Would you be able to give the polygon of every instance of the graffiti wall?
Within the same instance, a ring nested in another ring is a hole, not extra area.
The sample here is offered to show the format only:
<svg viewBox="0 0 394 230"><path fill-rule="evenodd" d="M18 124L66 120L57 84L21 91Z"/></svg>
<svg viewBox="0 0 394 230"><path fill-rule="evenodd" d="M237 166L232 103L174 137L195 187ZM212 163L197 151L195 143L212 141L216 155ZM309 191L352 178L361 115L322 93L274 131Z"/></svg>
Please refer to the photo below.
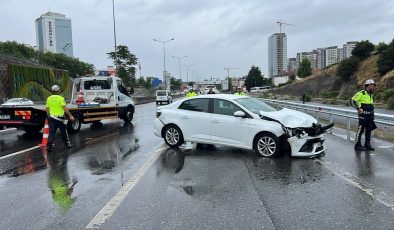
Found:
<svg viewBox="0 0 394 230"><path fill-rule="evenodd" d="M39 101L45 101L47 97L51 95L51 86L55 84L59 85L62 91L61 95L67 100L71 99L72 83L70 79L68 71L45 68L26 66L21 65L9 64L8 67L8 74L10 81L11 97L25 97L30 99L36 102Z"/></svg>

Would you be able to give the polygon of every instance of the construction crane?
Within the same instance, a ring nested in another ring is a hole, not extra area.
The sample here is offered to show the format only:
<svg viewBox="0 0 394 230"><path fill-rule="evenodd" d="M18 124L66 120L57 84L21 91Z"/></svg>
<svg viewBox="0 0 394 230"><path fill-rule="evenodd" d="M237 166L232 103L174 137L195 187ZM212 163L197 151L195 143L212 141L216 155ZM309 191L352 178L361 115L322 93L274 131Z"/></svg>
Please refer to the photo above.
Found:
<svg viewBox="0 0 394 230"><path fill-rule="evenodd" d="M278 26L279 24L280 30L280 35L282 32L282 25L295 26L295 25L283 22L281 21L283 20L278 20L280 21L277 21Z"/></svg>
<svg viewBox="0 0 394 230"><path fill-rule="evenodd" d="M224 70L227 70L227 76L228 80L230 76L230 70L235 69L241 69L239 68L229 67L225 67Z"/></svg>
<svg viewBox="0 0 394 230"><path fill-rule="evenodd" d="M227 86L229 91L231 92L232 90L230 88L230 82L229 84L230 80L230 70L235 69L239 69L241 68L231 67L225 67L224 70L227 70Z"/></svg>

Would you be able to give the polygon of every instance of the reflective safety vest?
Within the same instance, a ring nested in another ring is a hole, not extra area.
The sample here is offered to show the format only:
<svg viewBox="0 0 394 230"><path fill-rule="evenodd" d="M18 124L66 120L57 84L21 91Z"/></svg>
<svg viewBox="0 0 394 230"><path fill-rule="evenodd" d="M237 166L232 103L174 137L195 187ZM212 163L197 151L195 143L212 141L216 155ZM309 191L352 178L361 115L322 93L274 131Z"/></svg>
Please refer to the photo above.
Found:
<svg viewBox="0 0 394 230"><path fill-rule="evenodd" d="M233 94L239 96L243 96L246 95L242 92L237 92Z"/></svg>
<svg viewBox="0 0 394 230"><path fill-rule="evenodd" d="M199 96L196 94L198 93L192 92L191 91L187 93L186 97L190 98L195 96Z"/></svg>
<svg viewBox="0 0 394 230"><path fill-rule="evenodd" d="M64 97L63 97L59 95L52 95L48 97L46 103L46 107L50 109L50 115L53 116L57 116L61 117L64 116L64 111L63 106L67 105L66 104Z"/></svg>
<svg viewBox="0 0 394 230"><path fill-rule="evenodd" d="M358 109L360 108L365 111L372 111L374 110L373 101L373 96L366 90L362 90L358 92L352 97L352 106Z"/></svg>

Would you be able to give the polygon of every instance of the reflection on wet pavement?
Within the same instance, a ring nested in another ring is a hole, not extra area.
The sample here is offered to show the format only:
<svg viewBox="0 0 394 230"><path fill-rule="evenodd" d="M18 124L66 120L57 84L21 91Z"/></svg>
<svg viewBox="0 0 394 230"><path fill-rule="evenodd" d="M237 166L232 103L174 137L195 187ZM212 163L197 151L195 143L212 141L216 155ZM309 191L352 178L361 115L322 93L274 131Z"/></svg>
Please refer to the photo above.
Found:
<svg viewBox="0 0 394 230"><path fill-rule="evenodd" d="M59 206L62 211L67 211L72 205L75 201L77 197L72 197L72 192L73 194L74 186L79 182L75 176L71 179L69 174L67 164L68 164L69 152L61 152L59 153L51 154L48 156L48 160L50 167L48 178L48 186L51 192L53 201Z"/></svg>

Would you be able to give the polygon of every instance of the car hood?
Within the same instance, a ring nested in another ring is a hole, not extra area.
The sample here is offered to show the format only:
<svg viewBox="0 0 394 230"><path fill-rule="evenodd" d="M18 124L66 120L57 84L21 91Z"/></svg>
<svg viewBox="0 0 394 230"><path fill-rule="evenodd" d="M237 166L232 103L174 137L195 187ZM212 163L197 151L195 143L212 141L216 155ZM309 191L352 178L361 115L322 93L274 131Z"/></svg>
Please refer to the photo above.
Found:
<svg viewBox="0 0 394 230"><path fill-rule="evenodd" d="M305 128L310 127L314 124L312 123L317 123L317 120L311 116L305 113L285 108L281 110L273 112L266 112L260 111L260 115L278 121L286 127L289 128Z"/></svg>

